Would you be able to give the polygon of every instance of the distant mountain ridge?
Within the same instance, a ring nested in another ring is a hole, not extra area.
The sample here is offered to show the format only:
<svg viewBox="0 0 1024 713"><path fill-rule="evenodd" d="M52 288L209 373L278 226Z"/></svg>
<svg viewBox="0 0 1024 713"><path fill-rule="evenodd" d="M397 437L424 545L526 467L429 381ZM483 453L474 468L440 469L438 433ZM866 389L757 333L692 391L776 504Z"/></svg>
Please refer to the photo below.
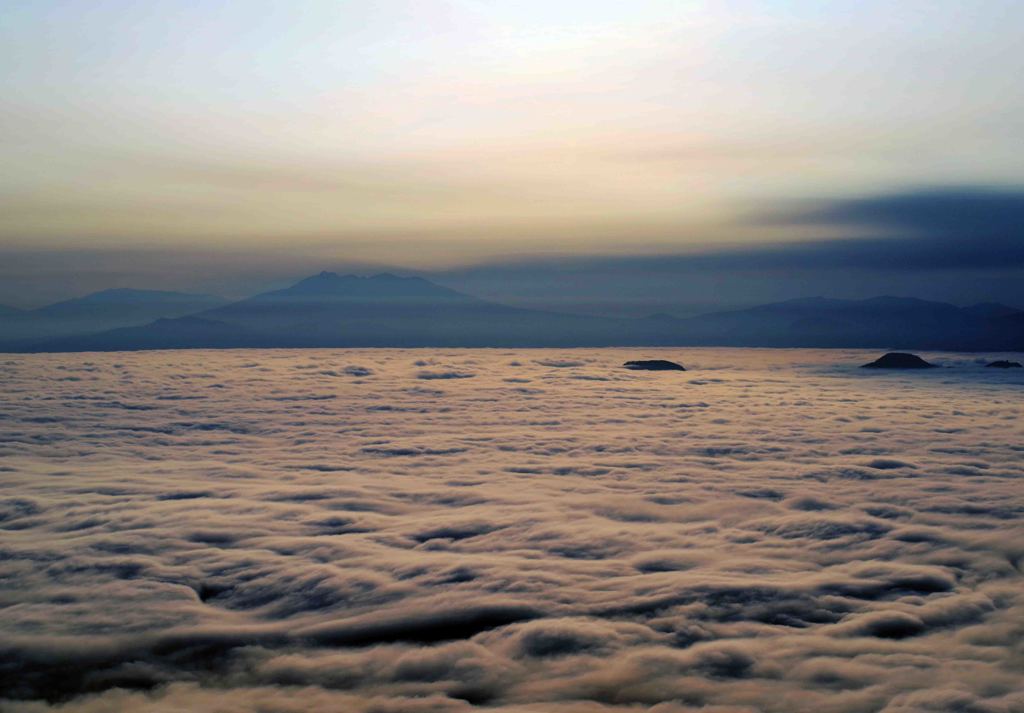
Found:
<svg viewBox="0 0 1024 713"><path fill-rule="evenodd" d="M68 351L166 348L424 346L554 346L572 343L603 345L614 339L618 324L615 320L516 308L475 298L417 277L399 277L387 273L366 277L325 272L304 279L285 289L273 291L176 319L165 319L142 326L122 328L86 336L55 340L36 346L38 350Z"/></svg>
<svg viewBox="0 0 1024 713"><path fill-rule="evenodd" d="M818 297L792 300L745 309L714 313L677 321L688 329L691 338L716 344L737 346L868 347L966 350L1017 350L1024 347L1024 333L1013 323L1024 318L1024 312L1004 305L989 303L962 308L951 304L904 297L883 296L862 300L845 300Z"/></svg>
<svg viewBox="0 0 1024 713"><path fill-rule="evenodd" d="M512 307L471 296L417 277L402 277L386 273L365 277L322 272L287 287L228 303L204 296L144 291L107 291L37 310L31 314L79 314L119 304L118 319L144 313L147 305L165 312L152 319L84 333L64 334L16 346L20 351L66 351L252 347L480 347L669 346L818 347L1011 351L1024 350L1024 311L992 302L965 307L911 298L885 296L862 300L804 298L682 319L663 314L637 319L595 317ZM196 310L166 314L198 298L216 301ZM132 310L122 306L135 300Z"/></svg>
<svg viewBox="0 0 1024 713"><path fill-rule="evenodd" d="M32 310L0 310L0 347L28 349L43 342L57 338L91 334L125 326L148 324L155 319L182 316L208 309L227 303L225 299L217 296L167 291L114 288L59 302Z"/></svg>

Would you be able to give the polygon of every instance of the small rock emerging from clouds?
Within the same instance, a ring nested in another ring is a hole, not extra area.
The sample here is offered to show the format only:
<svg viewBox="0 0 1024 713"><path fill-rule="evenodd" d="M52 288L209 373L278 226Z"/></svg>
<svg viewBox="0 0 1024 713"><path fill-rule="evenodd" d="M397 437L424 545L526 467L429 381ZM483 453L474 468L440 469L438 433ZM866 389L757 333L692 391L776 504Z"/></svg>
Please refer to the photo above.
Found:
<svg viewBox="0 0 1024 713"><path fill-rule="evenodd" d="M888 353L878 359L870 363L863 365L863 368L892 369L915 369L934 368L936 365L927 362L918 356L913 354L905 353Z"/></svg>
<svg viewBox="0 0 1024 713"><path fill-rule="evenodd" d="M1003 369L1012 368L1020 368L1023 366L1020 362L1004 360L997 360L987 364L986 367L993 368L999 368Z"/></svg>
<svg viewBox="0 0 1024 713"><path fill-rule="evenodd" d="M623 366L628 369L633 370L672 371L686 371L682 365L666 360L635 360L625 362Z"/></svg>

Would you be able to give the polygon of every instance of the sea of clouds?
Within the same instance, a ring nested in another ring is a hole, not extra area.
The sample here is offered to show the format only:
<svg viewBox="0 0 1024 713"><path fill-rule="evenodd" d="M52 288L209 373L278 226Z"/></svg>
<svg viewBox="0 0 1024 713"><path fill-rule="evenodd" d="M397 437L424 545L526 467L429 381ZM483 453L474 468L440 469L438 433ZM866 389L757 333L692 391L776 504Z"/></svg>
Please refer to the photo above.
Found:
<svg viewBox="0 0 1024 713"><path fill-rule="evenodd" d="M876 353L808 350L430 350L216 351L0 356L0 711L85 713L178 711L399 713L692 711L1013 713L1024 710L1024 373L983 368L973 356L925 355L946 368L894 374L857 369ZM686 364L688 372L630 372L619 365L635 358L671 358Z"/></svg>

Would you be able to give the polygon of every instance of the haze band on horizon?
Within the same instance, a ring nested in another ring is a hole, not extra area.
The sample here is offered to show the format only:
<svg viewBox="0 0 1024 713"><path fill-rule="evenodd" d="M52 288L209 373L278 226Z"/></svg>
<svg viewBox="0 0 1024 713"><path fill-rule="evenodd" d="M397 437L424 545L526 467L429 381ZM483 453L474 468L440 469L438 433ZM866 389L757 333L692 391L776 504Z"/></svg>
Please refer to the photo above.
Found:
<svg viewBox="0 0 1024 713"><path fill-rule="evenodd" d="M679 317L800 297L866 298L893 294L965 305L989 301L1024 306L1021 248L1024 90L1020 30L1024 9L1016 0L801 1L450 1L156 2L39 0L8 4L0 30L0 122L7 140L0 144L0 303L25 309L111 287L146 288L217 294L232 300L283 286L326 268L342 273L413 272L460 291L520 306L616 317L666 312Z"/></svg>

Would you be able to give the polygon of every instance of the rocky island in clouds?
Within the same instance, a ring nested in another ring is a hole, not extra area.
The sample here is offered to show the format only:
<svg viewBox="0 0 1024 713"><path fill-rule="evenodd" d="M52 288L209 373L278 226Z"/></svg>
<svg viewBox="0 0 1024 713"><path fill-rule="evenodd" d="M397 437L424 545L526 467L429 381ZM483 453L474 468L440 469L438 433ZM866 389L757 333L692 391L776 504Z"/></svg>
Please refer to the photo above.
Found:
<svg viewBox="0 0 1024 713"><path fill-rule="evenodd" d="M1024 713L1024 59L1021 0L691 1L527 0L225 0L221 2L37 0L4 5L0 37L0 713Z"/></svg>

